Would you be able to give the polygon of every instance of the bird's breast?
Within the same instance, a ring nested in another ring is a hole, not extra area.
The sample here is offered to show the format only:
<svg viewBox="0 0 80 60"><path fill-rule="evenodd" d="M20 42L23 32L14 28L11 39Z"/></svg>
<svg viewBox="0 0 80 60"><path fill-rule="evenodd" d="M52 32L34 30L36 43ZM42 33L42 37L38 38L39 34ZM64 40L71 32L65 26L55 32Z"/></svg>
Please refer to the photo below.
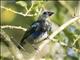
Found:
<svg viewBox="0 0 80 60"><path fill-rule="evenodd" d="M48 33L47 32L43 32L45 33L42 33L38 36L37 37L34 41L36 43L37 43L44 40L44 39L48 37Z"/></svg>

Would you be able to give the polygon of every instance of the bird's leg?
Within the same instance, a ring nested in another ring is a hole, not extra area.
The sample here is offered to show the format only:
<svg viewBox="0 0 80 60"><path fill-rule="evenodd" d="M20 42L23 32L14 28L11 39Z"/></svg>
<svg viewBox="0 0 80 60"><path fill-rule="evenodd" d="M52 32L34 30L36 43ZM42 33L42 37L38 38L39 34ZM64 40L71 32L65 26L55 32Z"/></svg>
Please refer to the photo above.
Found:
<svg viewBox="0 0 80 60"><path fill-rule="evenodd" d="M47 39L51 40L53 40L49 38L49 37L48 35Z"/></svg>
<svg viewBox="0 0 80 60"><path fill-rule="evenodd" d="M44 40L48 39L51 40L53 40L49 38L49 36L44 39Z"/></svg>
<svg viewBox="0 0 80 60"><path fill-rule="evenodd" d="M38 46L37 48L35 44L32 44L32 47L36 50L38 50Z"/></svg>
<svg viewBox="0 0 80 60"><path fill-rule="evenodd" d="M38 46L37 48L35 44L32 44L32 46L36 51L38 54L40 52Z"/></svg>

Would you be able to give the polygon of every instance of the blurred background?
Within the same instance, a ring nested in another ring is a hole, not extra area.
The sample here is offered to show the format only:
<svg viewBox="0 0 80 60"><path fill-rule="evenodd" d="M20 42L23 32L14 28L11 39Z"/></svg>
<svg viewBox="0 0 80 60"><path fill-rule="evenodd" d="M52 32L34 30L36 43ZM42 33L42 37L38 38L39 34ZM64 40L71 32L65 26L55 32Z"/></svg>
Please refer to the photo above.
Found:
<svg viewBox="0 0 80 60"><path fill-rule="evenodd" d="M17 0L19 1L13 0L7 0L3 1L4 0L0 1L1 4L0 9L1 7L0 11L1 9L0 13L1 15L1 19L0 23L1 22L0 26L8 26L6 25L15 26L20 26L27 29L32 23L32 22L36 21L38 17L41 13L43 10L47 10L54 11L55 14L54 15L50 17L51 21L57 25L57 26L61 26L63 24L67 21L76 16L80 15L80 2L79 0L63 1L59 0L55 1L56 0L52 1L48 1L46 0L36 1L38 0L34 1L30 0L31 1L21 1ZM42 50L40 59L35 58L37 59L35 60L80 60L80 18L79 20L70 25L66 28L53 39L53 41L51 41L47 46L46 44L46 48L45 46L43 50ZM11 37L13 42L16 44L17 41L18 43L22 37L24 33L24 31L17 29L4 28L3 30ZM3 42L0 44L1 48L1 52L0 59L3 60L13 60L13 57L12 57L10 52L5 44ZM45 54L45 49L46 50L49 50L47 51L46 52ZM16 39L16 42L15 41Z"/></svg>

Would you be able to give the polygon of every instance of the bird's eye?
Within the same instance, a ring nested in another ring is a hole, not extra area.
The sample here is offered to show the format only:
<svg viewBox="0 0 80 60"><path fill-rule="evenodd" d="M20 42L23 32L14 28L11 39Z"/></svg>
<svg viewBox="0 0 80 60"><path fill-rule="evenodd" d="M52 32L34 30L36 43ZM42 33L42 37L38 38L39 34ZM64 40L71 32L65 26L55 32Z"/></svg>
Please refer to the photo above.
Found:
<svg viewBox="0 0 80 60"><path fill-rule="evenodd" d="M43 14L47 14L45 11Z"/></svg>

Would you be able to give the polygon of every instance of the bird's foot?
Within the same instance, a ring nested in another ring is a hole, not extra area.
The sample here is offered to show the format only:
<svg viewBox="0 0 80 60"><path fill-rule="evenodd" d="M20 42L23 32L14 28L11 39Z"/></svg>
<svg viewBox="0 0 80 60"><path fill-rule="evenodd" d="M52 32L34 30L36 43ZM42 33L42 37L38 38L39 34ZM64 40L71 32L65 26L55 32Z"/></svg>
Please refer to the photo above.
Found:
<svg viewBox="0 0 80 60"><path fill-rule="evenodd" d="M36 50L38 50L38 46L37 48L36 45L32 44L32 47Z"/></svg>

